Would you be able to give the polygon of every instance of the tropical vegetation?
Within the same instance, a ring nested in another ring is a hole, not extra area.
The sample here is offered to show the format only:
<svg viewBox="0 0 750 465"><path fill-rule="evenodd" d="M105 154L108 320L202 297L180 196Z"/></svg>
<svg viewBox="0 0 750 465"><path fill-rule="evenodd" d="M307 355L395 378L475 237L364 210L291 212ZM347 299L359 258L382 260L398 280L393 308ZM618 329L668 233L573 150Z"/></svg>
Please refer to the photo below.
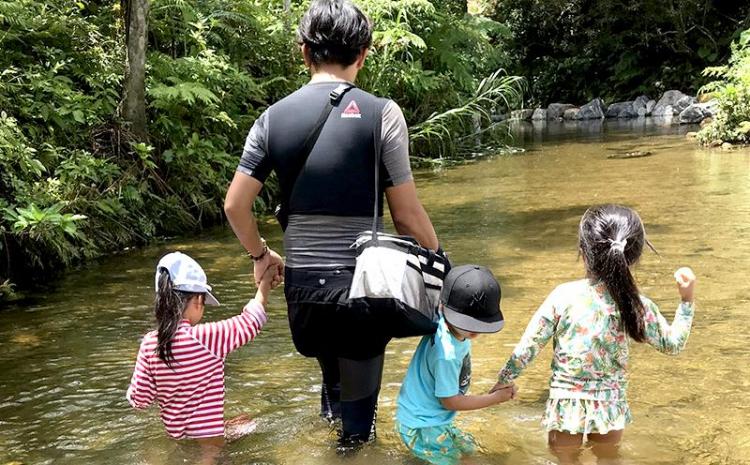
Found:
<svg viewBox="0 0 750 465"><path fill-rule="evenodd" d="M11 294L15 285L27 285L30 279L92 257L162 237L188 233L222 221L222 200L252 122L265 108L307 80L294 40L294 27L308 2L229 0L0 0L0 299ZM426 0L360 1L375 23L374 47L359 85L399 102L413 128L415 160L462 156L476 148L464 136L488 124L494 107L507 107L520 99L520 80L497 71L508 63L506 52L496 45L507 37L508 28L487 18L465 14L466 5L447 10ZM138 71L138 16L147 11L148 22L144 42L145 61ZM140 73L145 82L142 109L127 96ZM274 204L275 180L271 180L257 206L262 210Z"/></svg>
<svg viewBox="0 0 750 465"><path fill-rule="evenodd" d="M727 57L730 43L738 38L739 32L750 27L750 2L742 1L670 0L491 0L485 8L485 14L510 28L510 40L504 44L509 55L510 73L528 77L529 94L532 106L554 102L581 103L600 96L607 102L630 100L641 94L656 96L665 90L676 89L693 95L705 81L700 72L706 67L723 63Z"/></svg>
<svg viewBox="0 0 750 465"><path fill-rule="evenodd" d="M705 76L718 79L709 83L702 87L701 92L708 97L718 99L718 111L713 120L698 133L699 140L705 144L719 145L723 142L740 143L750 143L750 28L741 34L739 40L731 46L732 54L727 65L707 68L703 71Z"/></svg>
<svg viewBox="0 0 750 465"><path fill-rule="evenodd" d="M34 278L92 257L167 236L187 234L222 221L222 201L251 124L266 107L303 84L307 78L294 38L294 28L309 0L0 0L0 301ZM410 127L413 163L440 164L496 149L507 142L505 128L492 123L494 117L522 104L530 106L558 101L582 102L596 96L611 100L673 88L691 92L711 79L718 80L702 89L720 100L721 113L702 135L705 140L748 140L748 39L738 33L750 27L750 4L743 2L635 0L470 0L357 0L375 23L374 44L358 85L377 94L390 97L401 104ZM256 207L262 211L275 204L277 184L272 177Z"/></svg>

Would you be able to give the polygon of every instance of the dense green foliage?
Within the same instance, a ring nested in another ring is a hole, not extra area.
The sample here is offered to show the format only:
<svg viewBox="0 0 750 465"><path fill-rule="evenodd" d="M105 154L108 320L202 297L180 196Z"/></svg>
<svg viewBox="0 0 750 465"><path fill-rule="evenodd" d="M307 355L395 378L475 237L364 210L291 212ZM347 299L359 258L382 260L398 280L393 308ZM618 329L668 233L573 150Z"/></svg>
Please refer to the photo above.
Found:
<svg viewBox="0 0 750 465"><path fill-rule="evenodd" d="M374 34L374 46L367 65L358 79L361 86L377 94L391 97L403 107L405 116L411 127L413 159L424 160L445 156L460 156L476 148L469 144L455 143L474 131L476 118L482 128L490 124L489 111L498 108L502 110L517 106L521 99L521 81L498 70L507 65L507 55L504 49L495 45L509 36L505 26L480 16L462 16L440 13L429 0L395 0L388 2L368 0L361 3L372 18L377 30Z"/></svg>
<svg viewBox="0 0 750 465"><path fill-rule="evenodd" d="M151 0L150 7L147 65L147 141L136 140L119 117L125 61L125 38L121 0L0 0L0 298L10 292L10 282L23 284L24 278L113 250L148 241L158 236L181 234L222 220L222 200L252 122L267 106L305 82L307 76L294 43L294 27L307 2L284 9L284 2L269 0ZM489 108L519 98L518 81L494 72L508 63L505 51L495 45L508 34L507 28L488 19L438 9L428 0L359 1L372 18L376 29L372 52L361 78L362 87L400 102L414 130L416 157L460 155L454 139L476 129L474 120L488 122ZM272 206L276 183L271 180L258 207Z"/></svg>
<svg viewBox="0 0 750 465"><path fill-rule="evenodd" d="M694 93L703 82L700 75L701 69L724 61L731 42L740 31L750 26L750 2L723 0L563 0L494 0L489 8L491 17L509 26L513 39L508 45L514 65L510 71L528 79L532 103L546 104L555 101L581 103L595 97L602 97L609 101L625 100L642 93L652 95L671 88Z"/></svg>
<svg viewBox="0 0 750 465"><path fill-rule="evenodd" d="M720 79L704 86L701 91L718 100L719 104L719 109L712 122L702 129L698 135L699 140L705 144L713 144L722 141L749 143L750 139L750 29L742 33L739 40L732 45L732 55L727 66L706 68L703 73L707 76Z"/></svg>
<svg viewBox="0 0 750 465"><path fill-rule="evenodd" d="M276 22L270 10L252 17L242 9L248 2L200 2L214 16L204 16L181 0L153 2L152 31L149 60L148 99L150 142L136 142L117 119L124 63L122 22L118 2L42 2L22 0L0 3L0 25L5 32L0 37L2 80L0 84L0 222L1 246L0 281L22 281L30 270L47 270L108 251L147 241L155 236L181 233L220 219L221 203L247 128L272 92L259 84L261 78L272 88L274 76L288 71L270 66L254 77L236 63L261 62L261 57L226 46L222 53L210 47L227 44L248 50L235 39L241 24L269 42L263 52L286 51L291 39L265 31ZM232 14L221 14L223 7L236 7ZM268 19L265 24L255 17Z"/></svg>

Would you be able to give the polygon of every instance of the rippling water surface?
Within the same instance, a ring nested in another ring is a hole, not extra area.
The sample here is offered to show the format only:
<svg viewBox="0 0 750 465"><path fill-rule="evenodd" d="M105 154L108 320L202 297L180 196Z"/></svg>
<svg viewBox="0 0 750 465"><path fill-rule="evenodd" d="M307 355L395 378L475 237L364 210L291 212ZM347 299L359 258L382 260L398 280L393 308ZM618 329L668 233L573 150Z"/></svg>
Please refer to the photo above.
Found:
<svg viewBox="0 0 750 465"><path fill-rule="evenodd" d="M581 215L591 203L618 202L637 208L660 255L645 253L636 273L643 292L656 301L670 320L678 301L671 274L679 265L691 265L699 277L697 314L686 352L673 359L640 344L631 351L632 372L629 395L635 421L625 432L623 464L750 464L750 354L747 325L750 306L750 151L727 152L702 150L682 136L683 129L625 123L618 126L523 126L515 129L527 153L486 158L454 169L417 174L418 189L446 249L456 263L473 262L488 265L501 280L506 327L500 334L482 336L474 342L472 392L486 391L523 331L530 315L557 284L582 277L582 266L576 259L576 227ZM33 299L0 311L0 464L16 460L28 464L113 463L179 464L195 462L199 452L193 445L167 440L156 410L133 412L124 399L140 337L151 327L152 268L162 253L177 249L193 255L206 269L223 306L207 311L207 320L230 317L255 293L249 281L249 264L230 230L218 229L194 239L182 240L110 257L71 272ZM378 442L353 459L340 460L333 449L335 437L318 419L319 374L317 364L296 354L290 339L281 289L271 297L269 323L257 340L229 357L227 364L227 415L247 412L259 420L258 432L225 448L219 463L316 464L415 464L392 431L395 398L417 339L396 340L388 348L380 405ZM539 421L545 404L551 351L549 347L519 380L520 400L478 412L459 414L458 424L481 440L482 449L476 464L544 464L551 459ZM281 236L271 223L262 230L274 248L280 248ZM607 156L637 151L652 153L649 157L613 160ZM584 463L595 463L592 456L584 455Z"/></svg>

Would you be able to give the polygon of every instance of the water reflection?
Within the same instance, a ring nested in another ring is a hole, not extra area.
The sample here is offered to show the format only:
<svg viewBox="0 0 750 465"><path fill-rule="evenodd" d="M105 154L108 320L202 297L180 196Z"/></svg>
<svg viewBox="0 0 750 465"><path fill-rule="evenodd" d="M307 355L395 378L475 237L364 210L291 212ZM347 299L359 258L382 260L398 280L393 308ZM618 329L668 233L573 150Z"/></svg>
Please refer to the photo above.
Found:
<svg viewBox="0 0 750 465"><path fill-rule="evenodd" d="M566 120L560 121L511 121L509 124L514 135L516 144L525 145L536 143L552 141L576 141L597 139L602 141L607 140L613 135L620 135L630 139L637 135L682 135L697 129L698 125L682 125L674 124L674 119L667 117L640 117L628 119L602 119L575 121Z"/></svg>
<svg viewBox="0 0 750 465"><path fill-rule="evenodd" d="M634 121L607 121L597 130L594 123L570 129L550 123L539 131L520 128L519 142L530 150L524 154L496 157L444 171L418 173L420 195L430 212L443 243L457 263L475 262L490 266L502 282L506 328L500 334L481 337L474 345L472 392L488 389L534 310L555 285L581 276L582 266L576 259L576 227L581 214L591 203L621 202L637 208L661 257L646 253L636 273L643 289L671 319L677 301L670 273L680 265L691 264L699 275L698 310L687 350L677 358L662 357L645 347L635 346L631 353L632 373L629 397L635 420L626 432L623 446L624 464L750 464L750 415L747 398L750 387L750 355L743 326L750 308L750 285L745 274L750 267L750 153L702 150L679 134L688 127L648 125L632 135ZM219 228L194 239L163 244L105 259L63 277L51 291L0 313L0 464L16 460L29 464L173 464L194 463L198 452L195 446L168 440L155 410L144 413L131 410L124 398L140 337L151 326L152 266L167 249L189 251L204 267L223 306L206 314L209 320L233 316L254 293L249 277L250 265L230 231ZM227 359L227 417L246 412L258 419L258 432L226 447L218 459L219 464L415 464L392 429L395 399L417 339L397 340L388 347L380 409L378 443L351 460L340 461L332 447L336 436L317 419L318 365L294 353L280 290L271 296L269 323L256 340ZM520 400L480 412L459 414L458 425L478 437L483 447L476 464L541 464L551 460L539 422L548 390L550 349L519 379ZM607 159L608 154L648 149L654 156L634 159ZM274 248L282 246L277 228L265 227L263 233ZM593 457L587 453L583 463L593 463Z"/></svg>

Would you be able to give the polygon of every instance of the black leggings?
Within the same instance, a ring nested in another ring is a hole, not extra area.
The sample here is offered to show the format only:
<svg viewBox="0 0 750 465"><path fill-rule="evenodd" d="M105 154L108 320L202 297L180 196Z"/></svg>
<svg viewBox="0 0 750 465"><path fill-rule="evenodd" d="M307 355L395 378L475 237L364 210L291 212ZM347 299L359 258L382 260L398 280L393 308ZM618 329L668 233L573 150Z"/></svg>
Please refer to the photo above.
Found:
<svg viewBox="0 0 750 465"><path fill-rule="evenodd" d="M367 441L374 438L377 401L381 383L385 348L390 338L388 327L366 308L353 308L348 305L347 299L353 269L325 270L297 270L287 267L285 275L285 292L290 326L295 347L303 355L317 358L322 372L321 415L330 420L342 418L343 440Z"/></svg>
<svg viewBox="0 0 750 465"><path fill-rule="evenodd" d="M330 420L340 417L342 421L343 439L358 441L366 441L374 439L376 432L377 402L381 384L384 356L382 355L363 360L355 360L338 357L317 357L323 376L321 396L321 416Z"/></svg>

